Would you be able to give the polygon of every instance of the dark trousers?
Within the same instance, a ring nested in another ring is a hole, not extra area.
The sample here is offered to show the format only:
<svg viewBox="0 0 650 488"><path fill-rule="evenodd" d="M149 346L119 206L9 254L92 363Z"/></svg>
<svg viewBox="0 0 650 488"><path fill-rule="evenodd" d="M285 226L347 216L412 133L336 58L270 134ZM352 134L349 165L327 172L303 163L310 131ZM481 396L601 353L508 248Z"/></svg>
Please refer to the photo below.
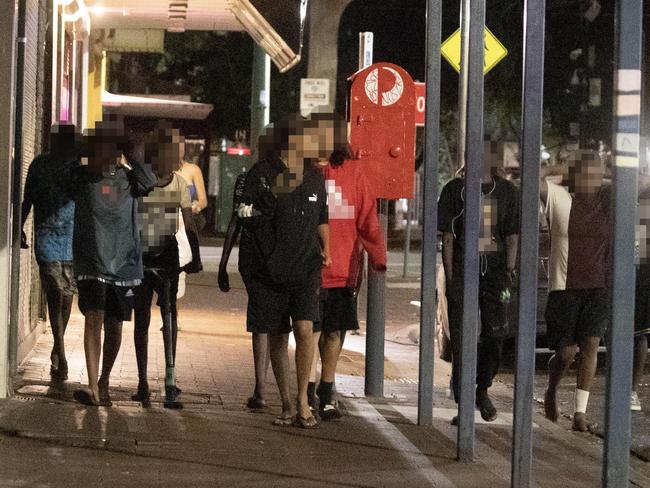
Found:
<svg viewBox="0 0 650 488"><path fill-rule="evenodd" d="M477 349L477 368L476 383L477 389L486 389L490 387L494 378L498 372L501 358L502 342L494 333L505 325L506 318L504 305L500 300L501 291L505 288L505 280L499 279L482 277L479 281L479 292L480 334ZM461 357L461 335L463 308L463 289L460 277L447 284L446 294L448 306L448 317L452 350L452 385L455 401L459 400L459 392Z"/></svg>

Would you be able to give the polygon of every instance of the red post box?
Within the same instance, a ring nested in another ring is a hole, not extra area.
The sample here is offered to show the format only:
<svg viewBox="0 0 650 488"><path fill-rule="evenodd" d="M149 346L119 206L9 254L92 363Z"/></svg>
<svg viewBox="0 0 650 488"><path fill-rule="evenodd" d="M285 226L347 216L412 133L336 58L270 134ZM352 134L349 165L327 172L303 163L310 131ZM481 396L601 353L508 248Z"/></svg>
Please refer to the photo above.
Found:
<svg viewBox="0 0 650 488"><path fill-rule="evenodd" d="M358 72L350 78L351 83L348 101L348 111L350 123L350 143L355 155L364 168L372 186L376 191L375 197L386 199L411 198L413 193L415 146L415 89L413 80L407 72L397 65L380 62L372 65Z"/></svg>

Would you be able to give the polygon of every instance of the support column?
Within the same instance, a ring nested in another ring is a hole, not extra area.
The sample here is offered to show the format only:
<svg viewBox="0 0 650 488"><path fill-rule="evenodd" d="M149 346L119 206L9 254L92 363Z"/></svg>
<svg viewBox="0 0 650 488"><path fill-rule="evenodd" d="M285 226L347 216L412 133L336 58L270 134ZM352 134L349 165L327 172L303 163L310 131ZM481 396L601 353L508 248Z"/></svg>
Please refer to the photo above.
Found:
<svg viewBox="0 0 650 488"><path fill-rule="evenodd" d="M635 274L634 257L638 173L641 100L641 48L643 13L643 2L636 0L621 0L616 3L616 57L614 83L614 123L613 146L614 166L612 212L614 223L611 319L608 336L608 382L605 422L606 428L603 473L603 486L610 488L628 486L631 424L630 404L634 319L632 312L635 298L634 281Z"/></svg>
<svg viewBox="0 0 650 488"><path fill-rule="evenodd" d="M258 139L260 134L265 126L269 124L270 112L270 80L271 76L270 65L270 58L261 47L255 44L253 51L252 85L251 104L251 117L250 146L252 153L257 153Z"/></svg>
<svg viewBox="0 0 650 488"><path fill-rule="evenodd" d="M458 441L458 459L462 462L472 462L474 457L474 425L477 349L479 282L479 251L478 247L480 212L480 175L484 154L483 129L483 81L485 10L485 0L466 0L470 4L465 8L469 18L468 23L464 22L462 32L463 42L468 43L467 54L461 69L461 77L466 68L468 79L467 102L467 123L465 141L464 259L463 280L463 318L461 334L461 360Z"/></svg>
<svg viewBox="0 0 650 488"><path fill-rule="evenodd" d="M11 108L0 113L0 399L8 395L10 386L9 379L10 297L11 271L11 195L13 139L14 129L14 112ZM17 20L17 2L13 0L0 2L0 63L5 68L0 71L0 107L13 107L15 96L14 90L15 60L15 39Z"/></svg>
<svg viewBox="0 0 650 488"><path fill-rule="evenodd" d="M433 415L434 359L435 349L434 345L436 308L437 203L438 195L438 170L440 95L441 69L441 59L440 55L442 4L437 0L427 0L427 48L426 96L424 170L424 216L422 238L420 340L418 398L418 425L432 425Z"/></svg>
<svg viewBox="0 0 650 488"><path fill-rule="evenodd" d="M512 468L511 487L516 488L533 487L532 441L533 435L532 423L535 364L535 347L537 312L539 220L539 193L540 151L542 136L543 110L545 0L526 0L524 6L524 49L522 115L522 160L520 237L518 326L514 404Z"/></svg>

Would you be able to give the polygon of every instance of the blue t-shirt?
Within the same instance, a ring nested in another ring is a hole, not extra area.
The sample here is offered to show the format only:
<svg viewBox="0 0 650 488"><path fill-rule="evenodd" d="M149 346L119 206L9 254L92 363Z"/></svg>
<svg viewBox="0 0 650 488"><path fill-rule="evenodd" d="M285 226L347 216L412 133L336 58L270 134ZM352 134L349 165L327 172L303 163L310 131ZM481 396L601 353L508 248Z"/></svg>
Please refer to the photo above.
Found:
<svg viewBox="0 0 650 488"><path fill-rule="evenodd" d="M66 169L78 165L77 156L54 156L46 154L37 157L29 167L24 194L25 202L34 207L34 229L35 243L34 247L36 260L40 264L52 262L72 261L72 244L74 225L75 204L66 192L67 182L65 181Z"/></svg>

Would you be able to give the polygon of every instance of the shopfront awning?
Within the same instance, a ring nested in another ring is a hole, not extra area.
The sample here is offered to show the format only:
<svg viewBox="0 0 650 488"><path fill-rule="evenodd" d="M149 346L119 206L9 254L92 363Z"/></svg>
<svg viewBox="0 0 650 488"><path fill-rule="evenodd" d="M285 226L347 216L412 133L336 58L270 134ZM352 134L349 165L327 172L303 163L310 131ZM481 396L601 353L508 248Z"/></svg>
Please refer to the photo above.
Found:
<svg viewBox="0 0 650 488"><path fill-rule="evenodd" d="M254 0L84 0L90 15L93 29L160 29L169 32L183 32L187 30L222 31L246 31L267 53L281 72L285 72L298 63L301 57L302 35L307 9L307 0L277 0L262 2Z"/></svg>
<svg viewBox="0 0 650 488"><path fill-rule="evenodd" d="M197 103L182 99L164 98L161 96L151 96L119 95L104 91L102 94L102 105L104 113L109 113L135 117L202 120L206 119L213 109L212 104Z"/></svg>

